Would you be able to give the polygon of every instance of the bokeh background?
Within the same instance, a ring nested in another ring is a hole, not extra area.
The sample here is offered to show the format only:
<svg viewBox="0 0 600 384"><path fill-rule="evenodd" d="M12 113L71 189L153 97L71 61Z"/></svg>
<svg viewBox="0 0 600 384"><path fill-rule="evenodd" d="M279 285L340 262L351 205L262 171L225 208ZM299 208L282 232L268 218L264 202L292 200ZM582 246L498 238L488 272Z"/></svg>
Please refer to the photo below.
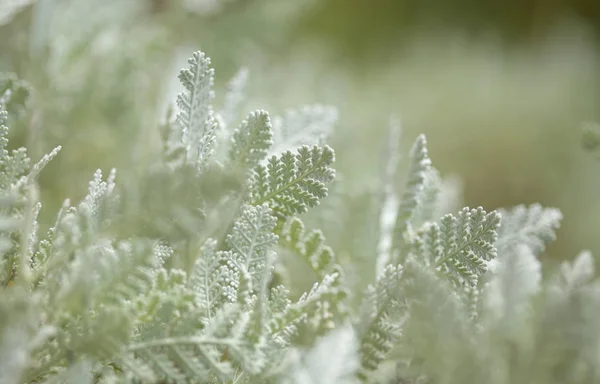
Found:
<svg viewBox="0 0 600 384"><path fill-rule="evenodd" d="M241 67L249 69L247 110L262 107L276 114L306 104L330 104L338 107L340 119L332 144L337 151L337 166L347 188L359 191L378 181L391 116L402 122L402 154L406 154L418 132L427 134L431 159L443 176L459 182L463 204L490 209L537 202L562 209L565 217L557 242L546 253L549 261L569 259L585 248L600 256L600 164L581 149L580 128L584 122L600 120L600 3L596 0L523 0L517 1L459 0L0 0L0 72L10 72L32 84L32 106L24 119L13 118L12 146L27 145L34 160L61 143L63 150L42 175L43 223L50 223L64 197L81 198L95 169L116 167L126 175L144 167L160 150L158 128L177 92L177 73L193 50L203 50L214 60L217 99L222 96L227 82Z"/></svg>

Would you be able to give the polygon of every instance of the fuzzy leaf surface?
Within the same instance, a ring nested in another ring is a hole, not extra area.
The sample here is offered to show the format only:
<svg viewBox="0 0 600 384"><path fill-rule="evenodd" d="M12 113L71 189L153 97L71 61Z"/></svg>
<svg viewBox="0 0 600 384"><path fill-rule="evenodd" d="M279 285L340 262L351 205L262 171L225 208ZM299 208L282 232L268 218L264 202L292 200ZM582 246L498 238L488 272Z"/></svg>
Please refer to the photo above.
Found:
<svg viewBox="0 0 600 384"><path fill-rule="evenodd" d="M285 217L306 212L309 207L317 206L322 198L326 197L328 193L327 184L333 180L335 172L331 166L335 159L334 152L329 146L317 147L302 146L294 153L288 151L279 156L272 156L268 161L268 165L258 165L253 171L251 186L251 199L253 205L261 205L267 203L278 216Z"/></svg>

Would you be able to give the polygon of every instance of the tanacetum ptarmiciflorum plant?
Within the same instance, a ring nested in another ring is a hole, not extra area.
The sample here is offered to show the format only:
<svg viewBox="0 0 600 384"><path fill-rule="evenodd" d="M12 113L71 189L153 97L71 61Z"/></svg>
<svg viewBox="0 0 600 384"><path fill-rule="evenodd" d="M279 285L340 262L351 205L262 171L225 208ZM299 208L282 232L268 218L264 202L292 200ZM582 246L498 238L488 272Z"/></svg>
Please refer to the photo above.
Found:
<svg viewBox="0 0 600 384"><path fill-rule="evenodd" d="M535 204L488 212L479 206L443 215L445 189L429 158L424 135L417 138L406 161L410 168L401 187L396 187L398 127L392 123L386 172L361 205L344 195L343 183L334 184L334 150L325 143L336 119L335 109L323 106L303 107L278 118L262 110L248 112L242 122L237 121L244 82L232 81L223 106L213 105L213 69L206 55L196 51L178 77L184 87L163 130L163 155L142 173L121 181L115 170L93 174L87 196L77 203L66 200L48 233L39 233L36 219L41 209L36 177L61 148L39 159L30 160L25 149L7 151L9 111L25 99L17 81L4 88L0 101L0 182L2 214L0 252L0 383L30 383L462 383L516 384L589 383L600 382L600 286L595 279L593 257L586 251L544 279L537 257L554 238L561 219L560 211ZM346 234L349 245L342 261L315 222L336 226L334 218L365 221L364 230ZM370 264L374 273L366 290L357 289L356 260ZM319 205L324 198L335 200L320 217ZM306 290L298 281L312 279Z"/></svg>

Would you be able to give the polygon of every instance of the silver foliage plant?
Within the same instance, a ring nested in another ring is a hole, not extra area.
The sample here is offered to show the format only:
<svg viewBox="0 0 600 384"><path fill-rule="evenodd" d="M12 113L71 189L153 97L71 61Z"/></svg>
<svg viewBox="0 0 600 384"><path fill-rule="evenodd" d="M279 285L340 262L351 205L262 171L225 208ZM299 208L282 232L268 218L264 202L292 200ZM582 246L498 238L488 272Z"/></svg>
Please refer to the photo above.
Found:
<svg viewBox="0 0 600 384"><path fill-rule="evenodd" d="M375 216L385 217L370 255L359 255L376 267L366 292L352 292L344 265L320 229L310 228L301 217L327 197L334 177L334 150L325 144L338 114L332 107L310 106L273 118L264 110L252 111L235 126L243 94L244 71L233 81L222 108L213 107L213 70L206 54L196 51L179 77L185 91L177 97L178 115L166 124L164 155L155 168L166 186L155 183L151 188L168 188L175 181L192 194L192 206L180 207L170 194L148 201L171 208L153 210L140 231L124 231L122 223L137 223L131 199L141 196L119 187L116 171L94 173L87 196L75 206L67 199L47 233L38 233L37 216L41 209L35 177L58 152L58 148L33 166L24 148L8 152L7 106L11 100L10 88L0 98L0 231L0 383L363 383L600 383L600 286L595 278L593 257L586 251L545 280L538 257L554 238L562 218L559 211L536 204L489 212L479 207L441 215L443 183L429 158L425 136L418 137L408 157L408 172L399 188L397 147L391 145ZM296 273L280 261L279 253L288 253L305 264L314 277L313 286L296 298L284 276ZM233 175L240 183L212 194L202 187L222 182L218 175ZM399 140L399 125L392 124L392 142Z"/></svg>

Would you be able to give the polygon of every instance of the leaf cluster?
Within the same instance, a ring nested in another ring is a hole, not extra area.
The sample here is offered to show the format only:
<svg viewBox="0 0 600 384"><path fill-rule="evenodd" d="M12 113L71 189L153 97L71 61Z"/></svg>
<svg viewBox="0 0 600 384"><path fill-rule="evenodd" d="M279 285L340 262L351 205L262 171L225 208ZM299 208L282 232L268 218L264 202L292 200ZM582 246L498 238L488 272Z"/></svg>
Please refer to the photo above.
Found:
<svg viewBox="0 0 600 384"><path fill-rule="evenodd" d="M179 113L165 125L162 156L144 173L125 181L118 180L116 170L94 172L86 196L77 203L66 200L48 231L40 234L37 218L41 210L36 177L60 148L32 163L24 148L8 152L8 117L24 106L27 93L19 81L4 82L0 104L0 382L5 383L344 383L590 383L600 381L600 339L596 330L600 314L600 291L591 254L585 251L545 280L538 258L554 238L562 220L561 211L536 204L489 211L477 206L443 214L444 181L429 157L425 135L418 136L408 157L408 171L401 184L397 148L399 126L392 124L385 169L379 183L358 197L345 194L343 183L333 184L335 153L324 141L331 133L337 114L334 108L316 105L288 111L284 117L271 116L263 109L251 111L238 123L246 71L232 79L223 107L214 106L214 74L209 57L196 51L178 77L184 89L175 102ZM310 287L303 289L284 277L300 271L281 259L284 252L310 272ZM359 257L373 267L364 282L352 281ZM317 208L326 197L331 204L322 214ZM319 218L326 228L312 228ZM362 284L368 287L365 292L354 289ZM329 241L324 233L332 233L335 241Z"/></svg>

